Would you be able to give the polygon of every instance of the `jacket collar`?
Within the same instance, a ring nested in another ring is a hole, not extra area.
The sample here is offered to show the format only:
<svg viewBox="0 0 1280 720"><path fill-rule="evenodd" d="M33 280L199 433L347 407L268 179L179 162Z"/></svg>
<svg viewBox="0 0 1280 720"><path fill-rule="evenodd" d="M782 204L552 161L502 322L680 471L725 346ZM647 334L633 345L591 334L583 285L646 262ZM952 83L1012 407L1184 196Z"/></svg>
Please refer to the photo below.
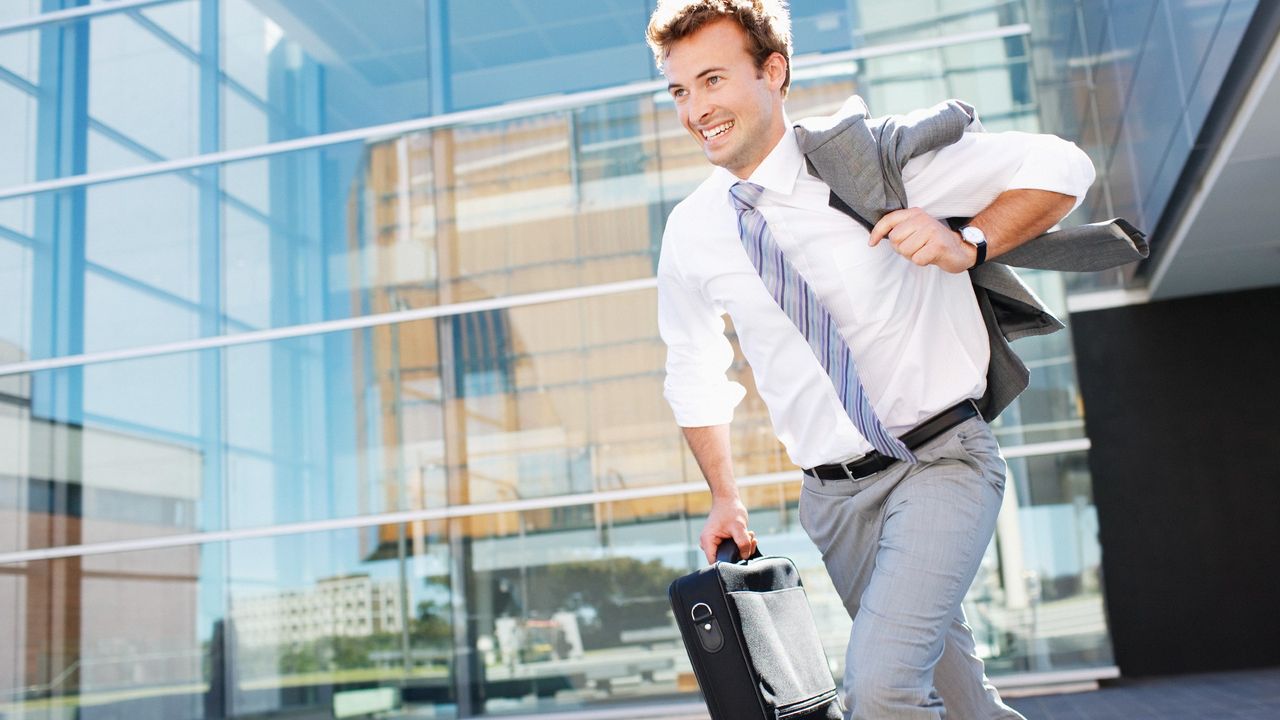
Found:
<svg viewBox="0 0 1280 720"><path fill-rule="evenodd" d="M795 125L794 130L798 147L806 159L810 172L828 184L834 194L859 215L873 223L895 207L889 201L880 167L871 165L881 157L880 148L868 121L869 111L861 96L850 96L837 113L829 116L803 119ZM830 142L838 137L838 142Z"/></svg>

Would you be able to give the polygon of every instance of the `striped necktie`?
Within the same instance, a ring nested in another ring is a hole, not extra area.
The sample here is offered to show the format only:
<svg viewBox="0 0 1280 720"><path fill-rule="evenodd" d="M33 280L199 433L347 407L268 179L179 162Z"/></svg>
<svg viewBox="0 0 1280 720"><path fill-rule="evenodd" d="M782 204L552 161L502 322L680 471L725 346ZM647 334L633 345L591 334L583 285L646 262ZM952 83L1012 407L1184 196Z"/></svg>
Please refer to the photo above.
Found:
<svg viewBox="0 0 1280 720"><path fill-rule="evenodd" d="M855 360L831 316L807 283L786 258L775 241L762 215L756 206L765 188L748 182L737 182L730 189L730 195L738 216L740 235L747 253L770 294L801 332L833 383L837 395L858 431L882 454L910 462L916 461L912 452L886 429L871 406L858 376Z"/></svg>

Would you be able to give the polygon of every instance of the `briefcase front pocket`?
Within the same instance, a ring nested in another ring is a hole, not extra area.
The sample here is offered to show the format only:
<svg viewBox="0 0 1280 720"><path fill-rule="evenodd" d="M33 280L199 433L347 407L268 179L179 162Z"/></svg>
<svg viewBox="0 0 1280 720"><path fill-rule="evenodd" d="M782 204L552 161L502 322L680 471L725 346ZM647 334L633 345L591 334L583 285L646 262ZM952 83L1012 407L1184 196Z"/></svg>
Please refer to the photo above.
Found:
<svg viewBox="0 0 1280 720"><path fill-rule="evenodd" d="M839 720L842 716L834 683L803 588L793 588L764 592L740 591L727 593L737 615L748 661L759 680L760 695L778 720Z"/></svg>

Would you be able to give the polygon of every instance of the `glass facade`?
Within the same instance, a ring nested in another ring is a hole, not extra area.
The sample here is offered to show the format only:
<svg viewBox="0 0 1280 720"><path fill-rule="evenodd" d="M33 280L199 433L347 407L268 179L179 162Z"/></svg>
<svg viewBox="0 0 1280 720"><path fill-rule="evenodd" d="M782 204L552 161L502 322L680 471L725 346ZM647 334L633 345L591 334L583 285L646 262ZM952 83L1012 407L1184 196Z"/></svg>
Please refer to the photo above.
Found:
<svg viewBox="0 0 1280 720"><path fill-rule="evenodd" d="M197 718L301 716L466 717L696 698L696 687L666 603L667 583L701 563L695 540L710 500L661 394L664 348L657 334L653 277L665 215L709 170L677 121L640 36L651 2L496 2L393 0L377 6L285 0L180 0L81 4L34 0L0 4L0 718ZM1032 386L996 424L1011 476L999 530L965 605L993 675L1110 667L1083 421L1067 333L1017 343L1032 372ZM828 0L796 8L797 69L787 111L793 117L831 113L854 91L880 112L903 111L956 95L976 103L989 130L1040 128L1041 84L1023 2ZM849 621L795 515L799 488L740 355L731 372L750 390L732 425L735 460L764 549L794 558L840 674ZM1063 312L1066 278L1052 273L1025 273L1038 294ZM551 108L545 95L582 92Z"/></svg>
<svg viewBox="0 0 1280 720"><path fill-rule="evenodd" d="M1259 0L1041 0L1031 3L1036 80L1046 131L1074 139L1090 155L1100 176L1093 192L1072 219L1081 222L1123 216L1150 234L1164 212ZM1113 271L1071 276L1071 291L1117 288L1131 284L1137 265Z"/></svg>

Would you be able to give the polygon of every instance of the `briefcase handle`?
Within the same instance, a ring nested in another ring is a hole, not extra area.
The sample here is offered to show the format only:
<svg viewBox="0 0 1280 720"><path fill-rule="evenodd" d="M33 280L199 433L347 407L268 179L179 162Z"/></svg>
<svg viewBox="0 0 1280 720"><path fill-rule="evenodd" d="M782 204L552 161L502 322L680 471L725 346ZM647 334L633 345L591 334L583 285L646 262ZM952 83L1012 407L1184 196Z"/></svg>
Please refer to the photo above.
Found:
<svg viewBox="0 0 1280 720"><path fill-rule="evenodd" d="M717 549L717 561L721 562L736 563L742 561L736 543L730 538L721 543ZM758 544L755 551L748 559L749 560L762 557Z"/></svg>

